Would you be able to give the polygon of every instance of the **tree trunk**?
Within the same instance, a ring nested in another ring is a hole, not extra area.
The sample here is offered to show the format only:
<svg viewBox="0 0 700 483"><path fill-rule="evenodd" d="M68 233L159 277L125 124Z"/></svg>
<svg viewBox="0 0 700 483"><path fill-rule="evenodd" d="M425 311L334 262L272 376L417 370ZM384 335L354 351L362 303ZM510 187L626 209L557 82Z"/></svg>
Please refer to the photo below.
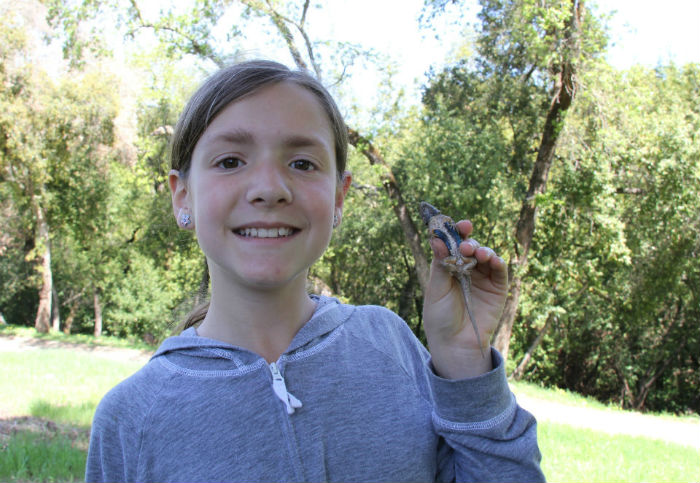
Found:
<svg viewBox="0 0 700 483"><path fill-rule="evenodd" d="M69 312L64 323L63 330L64 334L70 334L71 332L73 322L79 306L79 300L74 300L70 305Z"/></svg>
<svg viewBox="0 0 700 483"><path fill-rule="evenodd" d="M353 129L349 127L349 142L365 156L372 165L377 164L381 165L385 170L383 185L392 203L392 207L402 229L406 241L413 256L419 283L424 294L429 278L429 263L422 246L421 238L414 222L410 215L410 211L403 199L401 191L390 167L376 147L369 141Z"/></svg>
<svg viewBox="0 0 700 483"><path fill-rule="evenodd" d="M49 226L39 200L34 196L34 204L37 227L36 243L35 245L39 253L39 268L41 275L42 282L39 290L39 301L35 323L35 327L38 332L45 333L51 331L51 309L52 283L51 258L49 239Z"/></svg>
<svg viewBox="0 0 700 483"><path fill-rule="evenodd" d="M507 359L513 324L516 317L522 283L522 277L527 268L529 252L535 231L537 214L536 197L546 192L548 176L554 158L556 145L563 126L565 112L570 106L575 94L575 72L573 59L562 59L562 64L554 89L554 94L545 121L541 141L531 176L527 193L522 204L515 235L516 240L515 255L509 264L509 272L511 285L503 313L494 334L494 345ZM579 35L581 16L583 9L583 2L574 2L572 4L573 13L571 24L567 26L565 38L568 43L575 44ZM576 52L575 48L571 51Z"/></svg>
<svg viewBox="0 0 700 483"><path fill-rule="evenodd" d="M636 385L636 394L632 396L631 403L632 407L636 410L642 410L646 400L653 386L658 379L668 368L675 357L682 353L688 341L687 337L681 338L681 342L677 344L669 340L673 330L677 324L676 332L681 334L685 332L685 317L678 318L681 311L677 305L675 308L672 320L662 336L657 347L661 347L668 344L674 347L672 351L662 351L667 353L672 352L673 357L667 356L659 360L645 372L644 376L639 378ZM677 340L677 336L673 339Z"/></svg>
<svg viewBox="0 0 700 483"><path fill-rule="evenodd" d="M512 378L517 381L521 379L524 374L525 370L531 361L532 355L541 342L549 327L554 318L554 317L551 313L541 330L538 333L535 339L529 347L525 355L512 374Z"/></svg>
<svg viewBox="0 0 700 483"><path fill-rule="evenodd" d="M99 294L97 289L95 289L94 294L94 337L101 337L102 333L102 325L103 325L101 304L99 298Z"/></svg>
<svg viewBox="0 0 700 483"><path fill-rule="evenodd" d="M57 290L55 284L52 284L52 310L51 323L53 331L58 332L60 328L60 320L59 299Z"/></svg>

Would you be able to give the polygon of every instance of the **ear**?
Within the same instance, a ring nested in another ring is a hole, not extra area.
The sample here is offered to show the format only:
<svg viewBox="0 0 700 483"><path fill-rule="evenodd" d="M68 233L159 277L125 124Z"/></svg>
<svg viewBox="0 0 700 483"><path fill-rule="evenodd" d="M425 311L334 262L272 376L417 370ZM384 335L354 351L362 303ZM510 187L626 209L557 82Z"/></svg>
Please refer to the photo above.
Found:
<svg viewBox="0 0 700 483"><path fill-rule="evenodd" d="M189 203L188 190L186 181L179 170L171 170L169 173L169 184L171 192L173 213L176 219L181 210L190 208Z"/></svg>
<svg viewBox="0 0 700 483"><path fill-rule="evenodd" d="M352 176L349 171L345 171L342 176L341 180L338 182L336 190L335 208L342 211L343 206L345 197L348 191L352 181Z"/></svg>

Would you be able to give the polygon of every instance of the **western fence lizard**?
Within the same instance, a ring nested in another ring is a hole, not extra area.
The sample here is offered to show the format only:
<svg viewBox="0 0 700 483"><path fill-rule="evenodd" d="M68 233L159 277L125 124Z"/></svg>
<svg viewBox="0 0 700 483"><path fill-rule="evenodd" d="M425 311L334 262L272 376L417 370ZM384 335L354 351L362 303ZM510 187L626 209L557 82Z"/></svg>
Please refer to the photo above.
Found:
<svg viewBox="0 0 700 483"><path fill-rule="evenodd" d="M478 344L483 357L485 356L480 336L471 308L472 304L471 297L471 272L478 262L475 257L463 257L459 250L459 245L462 241L455 223L450 217L443 214L436 208L427 202L421 202L419 208L421 217L428 228L431 236L442 240L448 249L449 255L441 260L441 264L459 281L463 294L467 313L476 334Z"/></svg>

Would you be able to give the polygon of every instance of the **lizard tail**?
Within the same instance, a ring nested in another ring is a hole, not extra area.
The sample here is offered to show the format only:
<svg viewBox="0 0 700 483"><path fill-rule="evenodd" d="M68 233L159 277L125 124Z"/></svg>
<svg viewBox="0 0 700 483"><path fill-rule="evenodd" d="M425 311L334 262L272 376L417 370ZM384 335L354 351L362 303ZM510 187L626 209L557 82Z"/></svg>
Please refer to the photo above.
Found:
<svg viewBox="0 0 700 483"><path fill-rule="evenodd" d="M471 308L472 307L471 292L471 282L470 277L464 276L459 277L464 297L466 310L471 323L476 335L477 341L483 358L487 357L486 356L481 342L480 334Z"/></svg>

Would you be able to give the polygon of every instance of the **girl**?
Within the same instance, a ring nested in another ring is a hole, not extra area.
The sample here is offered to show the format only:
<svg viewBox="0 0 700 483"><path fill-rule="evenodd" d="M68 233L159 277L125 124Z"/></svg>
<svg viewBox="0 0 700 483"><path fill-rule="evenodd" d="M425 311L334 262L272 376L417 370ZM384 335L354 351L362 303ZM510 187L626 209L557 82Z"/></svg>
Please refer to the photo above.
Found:
<svg viewBox="0 0 700 483"><path fill-rule="evenodd" d="M324 481L542 480L534 417L518 407L507 385L501 356L494 350L484 359L473 330L466 322L461 289L436 260L448 254L441 241L432 242L435 259L425 300L424 322L430 354L397 315L381 307L343 305L335 299L306 294L308 268L322 255L342 217L343 203L352 178L346 170L347 130L333 99L314 78L272 62L256 61L231 66L213 75L196 92L184 110L173 135L170 183L174 213L180 228L195 231L212 275L210 306L191 317L181 335L167 339L145 367L110 391L100 403L94 418L86 472L87 481ZM474 315L487 344L502 309L507 291L506 264L490 250L469 239L459 249L479 261L473 277ZM470 222L457 224L465 239L471 231Z"/></svg>

